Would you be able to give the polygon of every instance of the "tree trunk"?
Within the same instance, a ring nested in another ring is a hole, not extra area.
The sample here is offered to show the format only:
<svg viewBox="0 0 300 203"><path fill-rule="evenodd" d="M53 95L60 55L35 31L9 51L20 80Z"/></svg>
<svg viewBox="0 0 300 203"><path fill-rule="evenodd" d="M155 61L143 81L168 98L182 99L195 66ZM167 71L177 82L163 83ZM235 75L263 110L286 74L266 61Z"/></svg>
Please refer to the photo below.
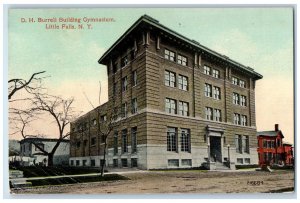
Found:
<svg viewBox="0 0 300 203"><path fill-rule="evenodd" d="M101 165L101 177L104 177L104 168L106 161L106 153L107 141L105 140L104 148L104 152L103 161ZM100 161L101 163L101 160Z"/></svg>
<svg viewBox="0 0 300 203"><path fill-rule="evenodd" d="M53 155L55 154L49 153L48 156L48 167L54 166L53 165L53 160L54 156Z"/></svg>

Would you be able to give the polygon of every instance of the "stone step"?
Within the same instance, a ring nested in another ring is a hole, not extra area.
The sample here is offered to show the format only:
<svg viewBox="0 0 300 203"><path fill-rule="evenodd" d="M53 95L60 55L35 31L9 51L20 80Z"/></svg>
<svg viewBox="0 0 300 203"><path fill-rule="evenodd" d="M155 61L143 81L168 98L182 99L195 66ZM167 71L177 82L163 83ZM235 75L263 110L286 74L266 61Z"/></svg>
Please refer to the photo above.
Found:
<svg viewBox="0 0 300 203"><path fill-rule="evenodd" d="M33 183L22 180L13 180L11 181L10 182L10 186L14 188L16 188L29 187L33 185L31 184Z"/></svg>

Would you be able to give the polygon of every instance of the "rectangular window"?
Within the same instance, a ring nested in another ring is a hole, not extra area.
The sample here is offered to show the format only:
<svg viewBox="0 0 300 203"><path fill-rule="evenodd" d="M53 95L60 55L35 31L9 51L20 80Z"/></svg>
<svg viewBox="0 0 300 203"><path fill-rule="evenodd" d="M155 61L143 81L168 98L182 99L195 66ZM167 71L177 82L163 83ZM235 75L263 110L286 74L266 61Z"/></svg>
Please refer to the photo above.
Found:
<svg viewBox="0 0 300 203"><path fill-rule="evenodd" d="M242 136L240 135L235 135L235 142L236 152L238 153L242 153Z"/></svg>
<svg viewBox="0 0 300 203"><path fill-rule="evenodd" d="M192 160L190 159L182 159L181 161L181 165L184 166L192 166Z"/></svg>
<svg viewBox="0 0 300 203"><path fill-rule="evenodd" d="M166 98L165 101L165 110L167 113L176 114L177 110L176 105L176 101L172 99Z"/></svg>
<svg viewBox="0 0 300 203"><path fill-rule="evenodd" d="M118 153L118 133L116 130L114 133L114 155L117 155Z"/></svg>
<svg viewBox="0 0 300 203"><path fill-rule="evenodd" d="M239 105L239 94L235 93L233 93L233 104Z"/></svg>
<svg viewBox="0 0 300 203"><path fill-rule="evenodd" d="M237 158L237 163L239 164L243 164L243 158Z"/></svg>
<svg viewBox="0 0 300 203"><path fill-rule="evenodd" d="M70 165L73 166L74 164L74 160L71 160L71 161Z"/></svg>
<svg viewBox="0 0 300 203"><path fill-rule="evenodd" d="M128 61L128 56L127 55L125 56L121 59L121 67L123 67L127 65L129 60Z"/></svg>
<svg viewBox="0 0 300 203"><path fill-rule="evenodd" d="M107 120L107 116L105 115L101 115L100 117L100 121L103 122L105 122Z"/></svg>
<svg viewBox="0 0 300 203"><path fill-rule="evenodd" d="M136 70L132 72L132 85L133 87L137 85L137 71Z"/></svg>
<svg viewBox="0 0 300 203"><path fill-rule="evenodd" d="M245 153L249 153L249 136L243 136L243 150Z"/></svg>
<svg viewBox="0 0 300 203"><path fill-rule="evenodd" d="M175 61L175 53L169 50L165 49L165 59L172 60L170 61Z"/></svg>
<svg viewBox="0 0 300 203"><path fill-rule="evenodd" d="M178 110L179 115L188 116L189 114L189 106L187 102L179 101L179 112Z"/></svg>
<svg viewBox="0 0 300 203"><path fill-rule="evenodd" d="M115 96L117 92L117 83L116 81L113 85L113 95Z"/></svg>
<svg viewBox="0 0 300 203"><path fill-rule="evenodd" d="M246 96L242 95L240 97L240 102L241 106L246 106Z"/></svg>
<svg viewBox="0 0 300 203"><path fill-rule="evenodd" d="M204 74L209 75L211 75L211 68L208 66L204 66Z"/></svg>
<svg viewBox="0 0 300 203"><path fill-rule="evenodd" d="M267 148L267 141L265 140L263 140L263 148Z"/></svg>
<svg viewBox="0 0 300 203"><path fill-rule="evenodd" d="M245 87L245 81L241 80L239 82L240 87L246 88Z"/></svg>
<svg viewBox="0 0 300 203"><path fill-rule="evenodd" d="M246 115L242 115L241 118L241 125L243 126L247 126L247 116Z"/></svg>
<svg viewBox="0 0 300 203"><path fill-rule="evenodd" d="M178 64L180 64L186 66L187 66L187 58L178 54Z"/></svg>
<svg viewBox="0 0 300 203"><path fill-rule="evenodd" d="M176 128L170 127L168 127L167 136L167 151L172 151L177 152L177 141Z"/></svg>
<svg viewBox="0 0 300 203"><path fill-rule="evenodd" d="M205 96L208 97L212 97L212 86L209 84L205 83Z"/></svg>
<svg viewBox="0 0 300 203"><path fill-rule="evenodd" d="M125 92L127 89L128 82L127 81L127 76L126 76L122 78L122 92Z"/></svg>
<svg viewBox="0 0 300 203"><path fill-rule="evenodd" d="M76 166L79 166L80 164L80 160L76 160Z"/></svg>
<svg viewBox="0 0 300 203"><path fill-rule="evenodd" d="M222 122L221 121L221 110L219 109L214 109L213 118L214 116L214 121Z"/></svg>
<svg viewBox="0 0 300 203"><path fill-rule="evenodd" d="M165 85L170 87L174 87L176 86L175 82L176 84L176 78L175 73L171 72L166 70L165 73Z"/></svg>
<svg viewBox="0 0 300 203"><path fill-rule="evenodd" d="M118 159L113 159L113 167L118 167Z"/></svg>
<svg viewBox="0 0 300 203"><path fill-rule="evenodd" d="M245 158L245 164L250 164L250 158Z"/></svg>
<svg viewBox="0 0 300 203"><path fill-rule="evenodd" d="M131 112L133 114L137 113L137 98L133 98L135 99L132 99L132 103Z"/></svg>
<svg viewBox="0 0 300 203"><path fill-rule="evenodd" d="M127 129L123 129L125 130L122 130L122 153L124 153L128 152L127 141Z"/></svg>
<svg viewBox="0 0 300 203"><path fill-rule="evenodd" d="M122 117L126 117L127 115L127 102L126 102L122 104L121 113Z"/></svg>
<svg viewBox="0 0 300 203"><path fill-rule="evenodd" d="M137 158L131 158L131 167L134 168L132 167L137 167L138 166L137 162Z"/></svg>
<svg viewBox="0 0 300 203"><path fill-rule="evenodd" d="M186 152L191 152L190 149L190 130L188 129L181 129L181 151Z"/></svg>
<svg viewBox="0 0 300 203"><path fill-rule="evenodd" d="M215 86L213 88L214 95L213 93L214 97L212 98L219 100L221 99L220 92L220 88Z"/></svg>
<svg viewBox="0 0 300 203"><path fill-rule="evenodd" d="M220 78L220 71L215 69L213 69L212 74L213 72L212 76L216 78Z"/></svg>
<svg viewBox="0 0 300 203"><path fill-rule="evenodd" d="M232 77L232 84L237 85L238 85L238 79L236 77Z"/></svg>
<svg viewBox="0 0 300 203"><path fill-rule="evenodd" d="M83 164L81 165L86 166L87 160L83 160Z"/></svg>
<svg viewBox="0 0 300 203"><path fill-rule="evenodd" d="M206 118L208 120L213 120L213 115L212 108L208 107L205 108L206 112L205 110Z"/></svg>
<svg viewBox="0 0 300 203"><path fill-rule="evenodd" d="M80 148L81 143L80 142L79 140L76 144L76 147L79 148Z"/></svg>
<svg viewBox="0 0 300 203"><path fill-rule="evenodd" d="M131 142L131 147L132 153L136 153L137 151L137 127L133 127L132 129L131 127L131 135L132 141L131 139L132 144Z"/></svg>
<svg viewBox="0 0 300 203"><path fill-rule="evenodd" d="M177 159L168 159L168 166L171 167L179 167L179 160Z"/></svg>
<svg viewBox="0 0 300 203"><path fill-rule="evenodd" d="M121 159L122 167L128 167L128 164L127 159Z"/></svg>
<svg viewBox="0 0 300 203"><path fill-rule="evenodd" d="M239 125L240 125L240 114L234 113L234 124Z"/></svg>
<svg viewBox="0 0 300 203"><path fill-rule="evenodd" d="M116 73L118 68L118 63L117 62L113 64L113 73Z"/></svg>
<svg viewBox="0 0 300 203"><path fill-rule="evenodd" d="M91 162L91 166L95 166L95 159L92 159Z"/></svg>
<svg viewBox="0 0 300 203"><path fill-rule="evenodd" d="M180 75L178 77L178 85L179 89L187 91L188 89L188 78L184 76Z"/></svg>
<svg viewBox="0 0 300 203"><path fill-rule="evenodd" d="M96 144L96 137L92 137L94 138L91 138L91 146L95 146Z"/></svg>

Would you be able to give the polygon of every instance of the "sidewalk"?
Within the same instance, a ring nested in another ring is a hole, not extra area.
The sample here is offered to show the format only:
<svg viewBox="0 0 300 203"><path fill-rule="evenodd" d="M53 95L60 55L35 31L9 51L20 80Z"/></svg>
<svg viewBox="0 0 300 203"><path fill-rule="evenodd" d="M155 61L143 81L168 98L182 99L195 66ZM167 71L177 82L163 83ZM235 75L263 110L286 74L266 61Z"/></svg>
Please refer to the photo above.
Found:
<svg viewBox="0 0 300 203"><path fill-rule="evenodd" d="M69 175L51 176L32 177L26 178L18 178L8 179L11 181L28 181L32 180L49 179L54 179L59 178L72 177L70 178L74 177L91 176L97 176L101 174L99 173L88 173L90 174L85 174ZM106 175L111 174L118 174L120 175L124 174L137 173L146 173L150 171L142 170L114 170L116 171L111 170L113 171L103 173Z"/></svg>

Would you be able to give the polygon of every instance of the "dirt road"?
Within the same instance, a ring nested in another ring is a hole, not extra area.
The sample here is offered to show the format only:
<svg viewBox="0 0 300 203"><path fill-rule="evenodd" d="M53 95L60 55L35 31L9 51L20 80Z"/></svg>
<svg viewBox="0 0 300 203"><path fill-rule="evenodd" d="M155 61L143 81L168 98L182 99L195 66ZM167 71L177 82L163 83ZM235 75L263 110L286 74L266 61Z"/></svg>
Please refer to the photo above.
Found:
<svg viewBox="0 0 300 203"><path fill-rule="evenodd" d="M17 194L49 194L53 193L80 194L147 194L170 193L245 193L272 192L290 190L294 187L294 171L275 171L271 173L267 172L253 171L225 172L201 171L150 171L143 173L135 173L123 174L131 180L114 181L79 184L55 186L48 186L29 188L18 190L12 190L12 193Z"/></svg>

